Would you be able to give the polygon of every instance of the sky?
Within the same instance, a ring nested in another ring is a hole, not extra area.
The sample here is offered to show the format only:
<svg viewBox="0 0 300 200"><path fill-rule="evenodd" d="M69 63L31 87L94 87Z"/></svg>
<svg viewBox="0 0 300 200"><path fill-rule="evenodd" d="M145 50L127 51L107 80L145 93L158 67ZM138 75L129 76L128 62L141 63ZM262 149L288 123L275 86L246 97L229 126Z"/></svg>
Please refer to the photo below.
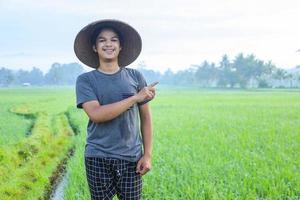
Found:
<svg viewBox="0 0 300 200"><path fill-rule="evenodd" d="M300 65L300 0L294 0L212 0L208 1L200 0L113 0L84 0L28 0L24 1L18 0L0 0L0 67L30 70L34 67L39 67L45 74L54 62L63 63L77 62L83 65L86 70L92 70L77 59L74 53L73 46L75 37L81 28L94 21L101 19L117 19L130 24L141 34L143 44L142 52L136 61L128 67L135 68L141 64L145 64L148 68L162 72L168 69L175 71L186 69L192 65L198 65L205 61L219 63L223 55L227 54L232 61L238 53L253 54L258 58L265 61L271 61L278 67L288 69Z"/></svg>

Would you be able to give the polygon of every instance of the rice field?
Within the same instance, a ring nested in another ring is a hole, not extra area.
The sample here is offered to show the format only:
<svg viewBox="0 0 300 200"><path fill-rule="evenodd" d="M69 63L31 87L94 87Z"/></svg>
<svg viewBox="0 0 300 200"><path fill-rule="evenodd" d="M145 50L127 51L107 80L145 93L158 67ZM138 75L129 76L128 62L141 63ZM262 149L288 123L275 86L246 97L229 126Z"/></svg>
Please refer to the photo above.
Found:
<svg viewBox="0 0 300 200"><path fill-rule="evenodd" d="M154 142L153 147L152 170L143 177L143 199L300 199L300 130L300 90L211 90L180 88L170 88L159 86L156 98L151 104L154 129ZM84 171L83 155L86 133L87 117L83 111L75 108L75 99L74 88L33 88L35 89L0 89L0 195L0 199L48 199L52 189L51 184L57 176L57 168L61 167L62 163L66 162L66 183L63 190L64 199L90 199ZM68 156L71 150L73 156Z"/></svg>

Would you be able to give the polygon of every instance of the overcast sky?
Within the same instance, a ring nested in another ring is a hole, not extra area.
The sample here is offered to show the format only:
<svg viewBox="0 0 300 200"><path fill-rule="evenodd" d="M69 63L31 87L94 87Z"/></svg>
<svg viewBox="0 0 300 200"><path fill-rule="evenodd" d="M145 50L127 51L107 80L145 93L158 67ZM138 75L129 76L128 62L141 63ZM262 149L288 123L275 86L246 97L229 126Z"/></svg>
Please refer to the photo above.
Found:
<svg viewBox="0 0 300 200"><path fill-rule="evenodd" d="M75 36L82 27L95 20L109 18L122 20L132 25L141 34L143 42L143 48L139 57L130 67L134 67L143 62L151 69L163 71L169 68L175 71L187 68L194 64L200 64L205 60L218 63L225 52L231 60L240 52L247 54L253 53L259 58L266 61L271 60L277 67L290 68L300 65L300 8L300 0L294 0L277 1L271 0L180 0L111 0L107 1L93 0L53 0L49 1L35 0L0 0L0 67L15 69L25 69L30 70L34 65L46 72L53 62L65 63L80 62L75 56L73 49L73 44Z"/></svg>

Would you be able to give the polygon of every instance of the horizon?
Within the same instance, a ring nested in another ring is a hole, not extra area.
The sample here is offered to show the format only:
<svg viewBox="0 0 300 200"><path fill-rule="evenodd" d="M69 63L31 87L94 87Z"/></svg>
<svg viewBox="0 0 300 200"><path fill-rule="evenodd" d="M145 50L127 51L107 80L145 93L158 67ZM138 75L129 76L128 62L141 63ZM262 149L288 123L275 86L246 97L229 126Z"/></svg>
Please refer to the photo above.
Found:
<svg viewBox="0 0 300 200"><path fill-rule="evenodd" d="M43 72L43 76L44 75L49 72L53 64L67 65L72 64L78 64L82 66L85 72L88 72L93 70L96 68L89 67L80 62L63 63L55 62L51 64L49 68L46 69L46 70L37 66L33 66L30 68L25 68L27 69L21 68L12 68L0 66L0 69L3 68L11 70L14 72L16 72L20 70L29 71L30 71L34 68L37 68ZM178 73L176 72L187 70L191 68L196 66L195 64L183 69L174 70L170 68L169 68L162 70L154 69L146 65L142 67L146 67L144 69L148 70L152 70L161 74L163 74L167 71L170 70L174 73ZM285 70L288 72L293 72L293 70L300 68L300 65L298 65L292 68L281 68L277 66L275 66L276 68ZM138 68L142 65L128 65L130 66L125 66L127 67L135 69L140 69ZM206 60L205 59L202 63L198 64L197 65L200 66L202 65L204 61L206 61L211 64L213 63ZM213 64L217 64L216 67L218 67L218 64L219 62ZM268 62L263 60L264 64L265 63ZM230 59L230 63L231 62L234 60ZM260 58L255 57L258 59ZM246 56L248 55L243 55Z"/></svg>

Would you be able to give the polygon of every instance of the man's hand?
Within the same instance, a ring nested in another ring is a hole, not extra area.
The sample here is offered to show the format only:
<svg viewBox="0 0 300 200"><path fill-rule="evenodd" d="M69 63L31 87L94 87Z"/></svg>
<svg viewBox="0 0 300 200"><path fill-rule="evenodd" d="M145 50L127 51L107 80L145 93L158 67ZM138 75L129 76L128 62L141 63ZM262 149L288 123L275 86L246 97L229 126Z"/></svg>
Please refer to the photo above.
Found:
<svg viewBox="0 0 300 200"><path fill-rule="evenodd" d="M138 103L144 101L152 99L155 97L155 84L156 86L159 82L157 81L153 83L148 86L145 87L141 90L135 95L137 99L137 101Z"/></svg>
<svg viewBox="0 0 300 200"><path fill-rule="evenodd" d="M136 173L138 173L142 175L144 175L149 171L151 170L151 158L148 156L145 155L141 157L137 164Z"/></svg>

